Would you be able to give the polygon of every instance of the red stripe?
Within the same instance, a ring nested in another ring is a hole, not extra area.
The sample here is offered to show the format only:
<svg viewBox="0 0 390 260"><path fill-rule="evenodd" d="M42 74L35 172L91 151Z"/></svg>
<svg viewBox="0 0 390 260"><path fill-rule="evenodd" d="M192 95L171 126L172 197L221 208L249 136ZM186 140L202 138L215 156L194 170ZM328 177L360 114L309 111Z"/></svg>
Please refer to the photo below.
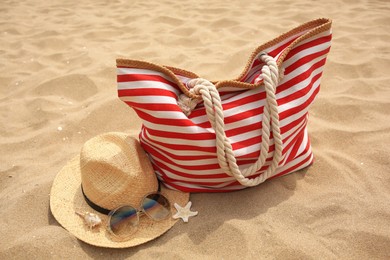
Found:
<svg viewBox="0 0 390 260"><path fill-rule="evenodd" d="M231 102L224 102L222 106L224 111L228 110L229 109L233 109L243 105L258 101L263 100L266 98L266 94L263 90L262 92L254 92L252 95L241 98ZM259 90L261 89L256 89Z"/></svg>
<svg viewBox="0 0 390 260"><path fill-rule="evenodd" d="M287 81L282 84L278 85L276 92L279 93L288 89L298 84L306 79L312 75L313 71L323 66L324 66L325 62L326 62L326 58L324 58L319 61L315 63L309 68L304 72L303 72L295 77Z"/></svg>
<svg viewBox="0 0 390 260"><path fill-rule="evenodd" d="M293 93L278 100L278 105L280 106L298 99L304 96L308 93L309 93L315 82L321 77L322 73L323 72L321 72L312 77L310 82L306 87L301 89L301 90L294 92Z"/></svg>
<svg viewBox="0 0 390 260"><path fill-rule="evenodd" d="M137 110L137 112L138 116L144 120L157 124L163 125L183 127L183 126L187 127L196 126L191 120L186 119L166 118L159 118L152 116L149 114L139 110Z"/></svg>
<svg viewBox="0 0 390 260"><path fill-rule="evenodd" d="M150 88L146 89L144 88L142 89L122 89L118 90L118 97L123 97L130 96L128 97L137 96L165 96L170 97L177 98L177 94L171 91L165 89L157 88Z"/></svg>
<svg viewBox="0 0 390 260"><path fill-rule="evenodd" d="M176 132L171 132L158 130L147 128L147 131L150 135L159 137L168 138L172 138L184 140L206 140L215 139L215 134L211 133L202 133L184 132L180 133L180 134Z"/></svg>
<svg viewBox="0 0 390 260"><path fill-rule="evenodd" d="M326 59L324 58L311 66L307 71L282 84L277 87L277 93L287 90L287 89L296 85L310 77L313 71L321 67L325 64ZM266 92L261 92L228 103L223 104L223 110L231 109L237 107L259 100L263 100L266 96ZM224 122L227 124L232 122L236 122L238 117L241 120L263 113L263 106L261 106L244 112L240 114L236 114L229 117L225 117ZM206 113L205 109L197 109L192 112L190 118L204 116ZM287 96L277 100L279 105L289 102L291 99ZM210 123L207 121L202 123L196 124L200 127L207 128L211 127ZM303 61L299 61L291 65L298 66L301 66L305 64L296 64ZM318 74L313 77L317 80L322 74ZM303 96L302 92L300 91L294 94Z"/></svg>
<svg viewBox="0 0 390 260"><path fill-rule="evenodd" d="M304 130L306 126L306 121L305 123L294 131L293 132L293 133L283 140L283 143L286 144L288 139L289 143L288 144L284 146L282 153L284 154L299 140L297 140L299 136L299 132L304 131Z"/></svg>
<svg viewBox="0 0 390 260"><path fill-rule="evenodd" d="M278 104L281 105L290 102L306 95L310 90L315 82L321 77L322 73L320 73L313 76L310 83L304 88L289 95L277 100ZM232 116L227 117L226 116L224 120L225 124L233 123L239 120L243 120L254 116L263 113L263 106L240 113L238 113ZM255 130L253 125L249 125L242 128L231 129L226 131L227 136L232 136L243 133L248 131ZM292 86L295 86L298 79L303 81L312 74L304 75L307 77L301 77L302 74L298 76L283 84L285 87L288 84ZM204 128L211 128L211 124L207 121L202 123L198 123L197 126ZM287 115L291 115L288 113L282 113L279 115L279 119L282 120L286 119ZM311 68L314 70L321 66L323 59L321 61L315 64ZM239 103L235 105L239 107ZM244 128L247 131L243 131ZM252 96L257 96L256 94ZM258 125L259 123L254 124ZM205 112L205 110L202 111Z"/></svg>
<svg viewBox="0 0 390 260"><path fill-rule="evenodd" d="M251 95L247 96L244 97L230 102L227 100L222 104L223 110L225 111L229 109L233 109L243 105L265 99L266 95L267 94L264 91L260 92L256 92ZM191 112L190 118L192 118L202 116L206 114L204 107L202 105L201 109L197 109ZM224 119L227 120L227 118ZM260 108L255 108L258 109Z"/></svg>
<svg viewBox="0 0 390 260"><path fill-rule="evenodd" d="M306 119L307 115L308 114L305 114L303 115L299 118L295 120L284 126L281 126L280 129L281 133L285 133L287 132L301 123L301 121ZM306 125L307 122L303 123Z"/></svg>
<svg viewBox="0 0 390 260"><path fill-rule="evenodd" d="M245 126L235 128L230 130L226 130L225 133L228 138L231 137L248 132L255 130L261 130L262 128L262 123L260 122L256 122L256 123L248 125L243 125Z"/></svg>
<svg viewBox="0 0 390 260"><path fill-rule="evenodd" d="M241 121L254 116L259 115L263 113L263 106L259 107L257 107L253 109L245 111L241 113L233 114L235 115L225 117L224 119L224 123L227 124L234 123L238 121L238 120ZM211 125L209 121L207 121L205 122L199 123L196 125L202 128L211 128ZM226 130L227 136L237 135L233 133L235 133L237 128L236 129Z"/></svg>
<svg viewBox="0 0 390 260"><path fill-rule="evenodd" d="M170 168L165 164L155 160L154 163L159 169L163 169L171 173L184 178L193 178L194 180L195 181L183 181L183 182L196 184L194 183L205 183L207 182L197 181L195 180L199 179L216 179L229 177L224 173L218 174L199 175L195 172L200 170L194 170L194 174L190 174L178 171ZM161 172L164 176L164 179L169 179L169 180L173 181L176 179L173 179L166 175L165 173ZM219 183L217 182L208 182L214 184ZM216 165L219 166L215 169L218 169L220 165ZM218 182L221 183L223 182Z"/></svg>
<svg viewBox="0 0 390 260"><path fill-rule="evenodd" d="M212 185L218 185L223 182L204 182L196 181L197 178L205 179L210 178L226 178L227 176L226 174L222 174L202 175L196 175L188 174L174 170L171 169L167 166L159 162L155 161L155 165L156 164L162 169L164 169L177 175L189 178L194 178L194 181L181 181L184 183L191 184ZM202 167L201 165L198 169L192 167L188 167L195 171L198 170L203 170L208 168L211 169L219 168L219 165L214 165L214 167L210 167L212 166L210 165ZM166 182L171 183L175 181L176 180L169 177L164 174L164 178ZM178 165L169 160L168 158L164 158L164 156L159 156L157 157L174 165ZM256 160L252 160L248 161L248 160L240 162L239 166L240 164L241 166L244 162L247 163L252 163L256 161L257 159ZM269 166L265 166L260 169L261 172L266 170ZM158 154L154 153L152 153L156 156ZM236 183L232 184L236 186ZM269 160L266 161L270 161L270 158Z"/></svg>
<svg viewBox="0 0 390 260"><path fill-rule="evenodd" d="M215 133L202 133L184 132L180 133L167 131L163 131L154 129L147 128L145 127L146 131L153 136L167 138L172 138L186 140L215 140ZM256 122L256 123L248 125L225 131L227 137L231 137L236 135L241 134L258 129L261 130L262 126L261 122ZM306 115L301 116L301 117L286 125L281 127L281 133L286 132L298 125L301 120L305 119Z"/></svg>
<svg viewBox="0 0 390 260"><path fill-rule="evenodd" d="M269 56L275 57L285 49L294 41L299 37L302 35L296 35L296 37L295 37L286 43L279 47L273 50L268 53Z"/></svg>
<svg viewBox="0 0 390 260"><path fill-rule="evenodd" d="M299 52L304 50L330 41L331 39L331 35L328 35L328 36L317 38L314 40L298 46L293 48L288 54L285 59L285 61L292 56ZM286 44L285 44L274 50L268 53L269 56L275 57L286 48L294 41L300 36L297 36L297 37L293 39ZM253 78L250 83L254 83L255 79L260 75L261 75L261 67L258 68L258 69L251 74L250 75L246 75L241 81L245 81L243 82L249 81L250 78ZM256 59L252 65L250 70L248 70L248 73L254 68L262 63L260 60ZM258 76L254 77L255 74L258 74Z"/></svg>
<svg viewBox="0 0 390 260"><path fill-rule="evenodd" d="M280 113L280 118L286 118L291 115L296 114L305 109L311 104L318 93L320 88L321 87L319 87L315 89L315 90L312 94L305 102L298 106L292 108L288 110L284 111Z"/></svg>
<svg viewBox="0 0 390 260"><path fill-rule="evenodd" d="M311 41L294 47L287 55L284 61L286 61L293 56L302 51L306 49L320 45L327 42L330 42L332 38L332 34L323 37L317 38Z"/></svg>
<svg viewBox="0 0 390 260"><path fill-rule="evenodd" d="M171 160L164 155L162 154L152 147L149 146L148 152L149 152L155 156L162 161L166 162L172 165L183 169L184 170L197 171L212 170L219 169L220 167L218 163L214 164L192 165L181 165ZM194 177L194 175L192 174L188 174L180 172L175 172L177 171L171 170L176 174L185 177L190 177L188 176ZM211 178L210 176L214 176L215 175L200 175L203 176L209 176L204 178ZM168 170L169 168L164 165L160 167ZM225 175L221 177L226 177L226 175ZM156 163L158 163L157 160ZM213 159L215 158L214 156Z"/></svg>
<svg viewBox="0 0 390 260"><path fill-rule="evenodd" d="M159 145L162 147L163 147L174 150L187 150L188 152L193 151L197 151L211 153L215 155L216 153L216 147L203 147L192 145L171 144L153 140L151 140L148 135L147 137L145 134L144 138L148 140L149 140L149 142Z"/></svg>
<svg viewBox="0 0 390 260"><path fill-rule="evenodd" d="M199 192L218 193L222 192L239 190L247 188L248 187L243 186L239 186L235 189L224 189L224 188L232 186L240 185L238 181L234 182L231 183L221 188L217 189L215 189L215 183L211 186L206 186L205 184L197 186L199 187L197 188L192 188L194 187L189 188L185 186L181 186L186 184L185 183L177 181L178 180L174 180L167 182L168 184L178 190L180 190L184 192L193 192L191 193ZM310 159L311 158L311 154L309 154L305 159L289 168L275 175L270 177L268 180L288 174L293 172L297 170L303 165L307 163ZM260 175L261 174L257 174L255 175L250 177L251 179L256 177ZM175 183L184 183L181 185L179 185Z"/></svg>
<svg viewBox="0 0 390 260"><path fill-rule="evenodd" d="M305 159L300 162L281 172L269 178L270 179L272 179L286 174L291 173L297 170L303 165L307 163L311 159L312 153L310 153ZM309 141L305 149L306 153L310 146L310 145ZM310 164L312 163L311 161Z"/></svg>
<svg viewBox="0 0 390 260"><path fill-rule="evenodd" d="M173 111L182 112L182 111L178 105L176 104L156 103L158 104L152 103L140 103L129 101L122 101L124 102L128 105L136 110L136 112L140 111L135 108L139 108L153 111Z"/></svg>
<svg viewBox="0 0 390 260"><path fill-rule="evenodd" d="M287 48L295 39L299 37L299 35L295 35L297 36L295 37L289 41L275 49L269 52L268 55L273 57L277 56L280 52ZM260 75L261 69L262 68L258 68L260 69L251 74L245 75L243 79L240 80L244 82L245 82L249 80L249 78L253 77L254 74L259 73ZM261 60L257 59L255 59L251 67L247 72L248 73L250 73L252 69L259 65L263 63ZM251 83L253 83L255 79L256 78L254 78Z"/></svg>
<svg viewBox="0 0 390 260"><path fill-rule="evenodd" d="M286 67L284 73L287 75L299 67L304 65L304 64L308 63L317 58L325 55L329 52L330 48L329 46L327 49L311 54L303 57L292 64L290 66ZM324 59L325 61L325 58Z"/></svg>
<svg viewBox="0 0 390 260"><path fill-rule="evenodd" d="M153 147L144 140L148 138L143 138L141 141L141 145L145 151L149 152L147 153L152 153L154 150L159 152L160 153L164 153L165 155L170 157L176 160L189 161L194 160L213 159L215 158L215 154L207 155L191 155L193 154L187 155L182 155L182 153L178 154L174 154L170 153L165 150L163 151L159 148L155 146L155 147L151 148Z"/></svg>
<svg viewBox="0 0 390 260"><path fill-rule="evenodd" d="M308 48L310 48L330 41L331 37L331 35L329 36L322 37L320 38L316 38L316 39L305 44L300 45L292 49L288 54L285 59L285 61L290 57L298 52ZM293 39L277 48L269 52L268 55L275 57L285 49L294 41L299 37L301 36L299 35L293 38ZM253 73L249 75L247 75L240 81L248 81L250 77L251 79L257 72L260 76L261 74L261 66L258 70ZM254 68L262 63L262 61L258 59L256 59L253 63L251 67L248 71L248 73ZM254 79L249 83L254 83L254 82L256 78L252 78Z"/></svg>
<svg viewBox="0 0 390 260"><path fill-rule="evenodd" d="M180 139L191 140L209 140L214 141L216 138L214 134L182 134L178 135L178 133L165 132L149 129L146 131L151 135L159 137L163 137ZM260 144L262 141L262 136L260 135L255 137L240 141L232 145L233 149L236 150L250 146L256 144ZM283 128L281 128L281 133L288 131L292 128L300 124L302 120L306 119L306 114L287 125ZM248 126L238 129L240 134L252 130L254 126L257 126L260 131L261 127L260 122L249 126L250 129L244 129L248 127ZM283 142L285 142L293 136L302 128L306 125L306 121L304 124L288 136L284 138ZM244 157L238 157L241 158L251 158L259 156L259 151L249 154ZM284 151L288 150L293 142L289 142L291 143L285 147ZM274 147L272 144L269 149L271 153L274 149ZM155 141L148 138L152 143L160 143ZM270 134L271 140L273 137L272 132ZM172 148L176 147L172 144ZM180 138L176 137L180 136Z"/></svg>
<svg viewBox="0 0 390 260"><path fill-rule="evenodd" d="M286 162L288 162L292 160L297 157L296 154L303 140L304 136L304 129L301 129L300 133L297 135L293 143L294 144L288 158L287 157Z"/></svg>

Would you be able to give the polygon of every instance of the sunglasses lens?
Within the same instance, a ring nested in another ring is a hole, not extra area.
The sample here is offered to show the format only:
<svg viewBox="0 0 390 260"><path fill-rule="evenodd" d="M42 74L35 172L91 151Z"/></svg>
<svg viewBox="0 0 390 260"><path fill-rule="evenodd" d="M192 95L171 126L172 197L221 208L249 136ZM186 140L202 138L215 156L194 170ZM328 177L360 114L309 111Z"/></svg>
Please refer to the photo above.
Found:
<svg viewBox="0 0 390 260"><path fill-rule="evenodd" d="M148 216L154 220L160 220L164 219L170 215L170 204L167 198L160 194L148 194L143 201L143 207L144 211Z"/></svg>
<svg viewBox="0 0 390 260"><path fill-rule="evenodd" d="M139 219L138 217L137 210L134 208L130 206L123 206L109 213L110 218L109 223L109 228L112 233L118 237L123 238L129 237L130 235L134 233L137 227Z"/></svg>

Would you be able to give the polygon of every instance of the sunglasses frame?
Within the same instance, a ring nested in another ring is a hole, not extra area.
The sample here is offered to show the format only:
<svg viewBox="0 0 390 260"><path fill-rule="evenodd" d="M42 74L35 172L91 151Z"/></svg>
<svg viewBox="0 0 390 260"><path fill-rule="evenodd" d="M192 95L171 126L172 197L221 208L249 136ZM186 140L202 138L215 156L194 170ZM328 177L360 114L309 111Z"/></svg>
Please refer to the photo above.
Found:
<svg viewBox="0 0 390 260"><path fill-rule="evenodd" d="M131 237L138 229L139 224L140 220L140 216L145 215L152 220L158 222L165 220L170 216L172 215L171 208L171 204L169 200L165 195L160 192L156 191L158 192L152 192L147 194L142 198L140 202L139 207L135 207L132 205L123 205L116 208L112 210L108 213L107 228L107 229L112 236L115 237L115 240L125 241L130 239ZM125 237L119 236L114 233L111 228L111 219L114 214L120 209L124 207L132 207L136 212L137 220L134 231L129 234L129 235ZM164 207L168 208L169 214L163 218L161 219L155 219L148 214L143 205L144 200L151 195L157 195L161 196L165 199L167 203Z"/></svg>

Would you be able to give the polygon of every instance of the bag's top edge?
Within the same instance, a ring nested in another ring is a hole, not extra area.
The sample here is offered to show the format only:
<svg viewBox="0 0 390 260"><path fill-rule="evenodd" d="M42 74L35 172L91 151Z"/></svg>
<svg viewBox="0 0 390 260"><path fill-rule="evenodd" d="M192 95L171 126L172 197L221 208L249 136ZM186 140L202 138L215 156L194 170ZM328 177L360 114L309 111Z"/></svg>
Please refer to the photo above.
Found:
<svg viewBox="0 0 390 260"><path fill-rule="evenodd" d="M330 30L332 24L332 20L327 18L319 18L303 24L295 28L256 48L252 53L242 73L237 78L230 80L216 81L212 82L219 88L226 86L233 86L239 88L254 88L262 86L263 82L262 80L255 84L248 83L239 81L245 76L253 61L258 55L262 51L284 40L297 33L309 30L308 32L299 37L286 48L278 58L277 63L280 66L291 49L300 42L312 36L325 31ZM189 90L179 79L176 75L181 75L190 78L198 78L199 76L192 72L177 68L168 66L164 66L150 62L123 58L117 58L116 63L117 67L126 67L155 70L168 76L179 86L183 93L192 98L200 98L192 94Z"/></svg>

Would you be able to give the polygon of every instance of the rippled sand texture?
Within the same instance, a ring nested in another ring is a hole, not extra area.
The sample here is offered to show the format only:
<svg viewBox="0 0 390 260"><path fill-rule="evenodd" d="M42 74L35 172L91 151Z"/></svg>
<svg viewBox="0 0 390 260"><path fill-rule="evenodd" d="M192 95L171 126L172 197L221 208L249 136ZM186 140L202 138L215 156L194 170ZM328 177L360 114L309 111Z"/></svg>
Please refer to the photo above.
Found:
<svg viewBox="0 0 390 260"><path fill-rule="evenodd" d="M73 259L88 258L125 258L130 257L172 259L204 259L260 258L295 259L390 259L390 117L390 75L390 5L388 1L308 1L194 1L11 1L3 0L0 7L0 258ZM85 141L98 134L109 131L122 131L137 134L142 124L134 112L116 98L115 58L122 57L146 60L191 70L209 79L228 79L238 75L255 47L300 24L319 17L333 18L333 43L322 81L321 91L311 111L309 130L316 160L313 166L303 171L267 182L258 187L227 194L192 194L193 208L200 213L187 224L179 223L163 236L142 246L120 250L95 248L77 240L56 222L49 210L49 193L55 174L78 152Z"/></svg>

